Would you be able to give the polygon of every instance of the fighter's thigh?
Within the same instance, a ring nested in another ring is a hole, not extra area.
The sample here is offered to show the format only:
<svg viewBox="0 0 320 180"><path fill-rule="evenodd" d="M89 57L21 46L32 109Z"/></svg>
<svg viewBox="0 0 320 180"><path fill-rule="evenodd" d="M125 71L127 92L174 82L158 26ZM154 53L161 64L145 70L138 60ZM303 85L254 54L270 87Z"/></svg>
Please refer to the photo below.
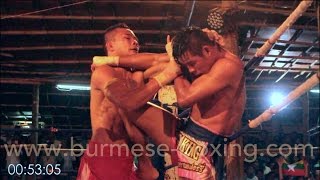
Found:
<svg viewBox="0 0 320 180"><path fill-rule="evenodd" d="M153 107L149 107L137 120L135 123L139 127L150 137L151 137L156 144L164 144L168 145L169 148L174 148L174 144L172 142L172 138L175 138L175 132L177 120L174 116L167 112L163 111L160 109Z"/></svg>

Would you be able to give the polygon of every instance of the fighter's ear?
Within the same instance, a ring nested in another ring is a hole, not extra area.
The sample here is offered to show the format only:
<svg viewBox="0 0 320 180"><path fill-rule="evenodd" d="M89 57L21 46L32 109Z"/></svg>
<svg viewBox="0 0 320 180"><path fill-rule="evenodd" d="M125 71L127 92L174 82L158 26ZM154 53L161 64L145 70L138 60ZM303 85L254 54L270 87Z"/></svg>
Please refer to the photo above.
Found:
<svg viewBox="0 0 320 180"><path fill-rule="evenodd" d="M203 56L211 56L211 52L212 54L210 46L204 45L202 48L202 52Z"/></svg>
<svg viewBox="0 0 320 180"><path fill-rule="evenodd" d="M105 47L108 51L112 51L113 49L113 43L111 41L107 41L105 44Z"/></svg>

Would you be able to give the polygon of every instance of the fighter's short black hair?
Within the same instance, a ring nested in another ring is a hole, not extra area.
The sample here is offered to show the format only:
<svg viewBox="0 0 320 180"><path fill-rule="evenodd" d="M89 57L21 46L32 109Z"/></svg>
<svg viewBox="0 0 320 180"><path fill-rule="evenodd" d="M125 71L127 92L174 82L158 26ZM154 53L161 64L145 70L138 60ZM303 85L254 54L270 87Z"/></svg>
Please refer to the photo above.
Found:
<svg viewBox="0 0 320 180"><path fill-rule="evenodd" d="M203 32L200 28L195 26L191 26L186 28L179 32L175 35L172 41L173 53L174 58L177 60L187 51L191 51L189 52L194 55L198 55L202 56L202 47L205 45L210 45L215 46L216 42L209 39L207 33Z"/></svg>
<svg viewBox="0 0 320 180"><path fill-rule="evenodd" d="M108 41L107 34L118 28L130 29L130 28L127 24L123 23L118 23L116 24L115 24L109 27L105 30L104 35L103 47L105 51L106 55L107 54L107 50L105 46L106 42Z"/></svg>

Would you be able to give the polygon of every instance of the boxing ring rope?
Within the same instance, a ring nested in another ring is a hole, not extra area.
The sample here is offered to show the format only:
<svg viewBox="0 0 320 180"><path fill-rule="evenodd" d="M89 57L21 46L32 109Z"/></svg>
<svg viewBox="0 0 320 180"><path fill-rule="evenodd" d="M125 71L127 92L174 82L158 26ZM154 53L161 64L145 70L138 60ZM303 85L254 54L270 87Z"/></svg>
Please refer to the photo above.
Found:
<svg viewBox="0 0 320 180"><path fill-rule="evenodd" d="M271 107L265 111L259 116L253 120L251 120L247 126L243 127L240 131L229 137L231 141L235 139L248 130L254 128L258 126L263 122L268 121L275 114L280 111L288 105L297 98L299 97L314 86L319 83L319 79L315 73L314 75L294 90L279 104ZM258 59L265 54L280 37L307 9L312 3L312 0L308 1L302 1L298 6L282 24L270 38L266 41L262 47L258 49L253 59L249 60L245 67L245 71ZM2 128L1 131L13 131L36 132L78 132L91 132L91 129L59 129L55 128L43 129L39 128L23 129L18 129ZM185 111L181 114L185 114L189 111ZM87 1L83 1L82 4ZM319 77L319 71L318 74ZM9 17L4 17L7 18Z"/></svg>
<svg viewBox="0 0 320 180"><path fill-rule="evenodd" d="M303 153L306 149L303 147L289 147L291 148L286 147L284 148L265 148L256 149L256 153L258 154L262 153L266 154L271 153L279 153L279 150L281 149L281 152L286 153L290 151L296 152L299 153ZM70 151L83 153L86 149L73 149L61 148L49 147L51 148L45 147L49 144L38 144L39 148L38 150L44 151L47 152L56 152L58 153ZM23 147L26 148L32 148L30 147L34 144L19 144L17 145L0 145L0 148ZM310 147L310 149L314 152L320 152L320 147ZM254 152L254 149L249 149L248 148L247 153L251 153L250 154ZM79 157L83 154L77 154L74 156L79 156Z"/></svg>
<svg viewBox="0 0 320 180"><path fill-rule="evenodd" d="M274 44L287 29L294 24L294 23L307 9L312 3L314 1L310 0L305 0L307 1L302 1L298 6L288 17L271 36L264 44L263 46L258 49L253 58L248 61L245 67L245 71L247 71L253 64L254 63L262 58L261 56L264 56L266 53Z"/></svg>
<svg viewBox="0 0 320 180"><path fill-rule="evenodd" d="M240 131L230 136L228 139L229 142L234 140L243 134L250 129L256 128L258 126L262 123L271 119L272 116L280 111L287 106L292 102L314 86L319 83L319 72L311 77L302 84L292 91L289 94L282 102L276 105L271 107L263 112L263 113L253 120L249 121L248 125L240 129ZM274 44L287 29L294 24L294 23L307 9L311 5L313 1L312 0L308 1L302 1L298 6L288 17L271 36L264 44L261 48L258 49L253 58L248 61L244 68L245 72L257 61L261 60L266 53Z"/></svg>
<svg viewBox="0 0 320 180"><path fill-rule="evenodd" d="M47 146L51 146L48 144L37 144L37 150L40 150L53 152L58 151L60 154L60 152L73 151L73 152L78 151L83 153L86 149L80 148L82 149L70 149L66 148L52 147L48 148ZM31 147L35 145L33 144L16 144L18 145L12 144L7 144L3 145L0 145L0 148L13 148L11 147L20 148L24 148L26 150L27 148L33 150Z"/></svg>
<svg viewBox="0 0 320 180"><path fill-rule="evenodd" d="M57 9L62 9L60 8L68 7L76 5L85 3L89 2L89 0L85 0L85 1L78 2L64 5L60 6L58 6L50 8L40 10L31 12L29 12L21 14L13 15L2 17L1 16L1 20L13 18L20 17L27 15L36 14L41 12L45 12Z"/></svg>
<svg viewBox="0 0 320 180"><path fill-rule="evenodd" d="M90 132L93 130L89 129L64 129L56 128L50 127L52 128L30 128L26 129L22 128L23 129L19 128L1 128L1 131L10 132L18 132L16 131L23 132L54 132L52 133L61 132Z"/></svg>
<svg viewBox="0 0 320 180"><path fill-rule="evenodd" d="M234 140L238 137L243 134L250 129L256 128L258 126L262 123L271 119L271 117L283 109L296 99L319 83L320 71L318 71L318 72L308 79L303 83L288 94L279 104L272 106L266 110L256 118L250 121L248 125L244 127L238 132L232 135L228 138L230 142Z"/></svg>

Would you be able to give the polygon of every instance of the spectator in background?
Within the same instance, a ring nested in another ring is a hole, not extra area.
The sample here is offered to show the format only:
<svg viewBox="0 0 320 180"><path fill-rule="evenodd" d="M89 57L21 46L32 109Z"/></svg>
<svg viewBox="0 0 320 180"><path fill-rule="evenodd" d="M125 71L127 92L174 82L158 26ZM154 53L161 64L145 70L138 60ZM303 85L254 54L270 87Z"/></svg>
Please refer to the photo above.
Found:
<svg viewBox="0 0 320 180"><path fill-rule="evenodd" d="M63 154L63 163L62 170L67 171L74 170L73 166L73 162L76 160L75 156L72 156L71 151L65 151ZM63 141L63 146L61 147L66 148L70 149L68 148L70 148L70 144L69 143L68 145L66 141Z"/></svg>
<svg viewBox="0 0 320 180"><path fill-rule="evenodd" d="M14 151L10 151L12 152L7 152L6 157L6 166L8 171L13 172L15 171L12 168L18 167L17 168L21 166L17 166L15 165L20 164L20 154L18 154ZM16 146L17 149L19 145L19 142L17 138L12 138L8 143L9 146ZM16 176L17 175L9 175L9 180L13 180ZM21 171L20 168L19 171Z"/></svg>
<svg viewBox="0 0 320 180"><path fill-rule="evenodd" d="M4 148L0 148L0 170L4 170L6 167L6 152ZM0 144L0 146L3 146L5 143L5 141L1 135Z"/></svg>
<svg viewBox="0 0 320 180"><path fill-rule="evenodd" d="M247 175L246 180L258 180L258 178L255 173L255 168L254 170L253 166L249 166L247 170Z"/></svg>
<svg viewBox="0 0 320 180"><path fill-rule="evenodd" d="M265 180L265 178L264 173L262 169L259 169L255 172L257 172L256 175L256 177L260 180Z"/></svg>

